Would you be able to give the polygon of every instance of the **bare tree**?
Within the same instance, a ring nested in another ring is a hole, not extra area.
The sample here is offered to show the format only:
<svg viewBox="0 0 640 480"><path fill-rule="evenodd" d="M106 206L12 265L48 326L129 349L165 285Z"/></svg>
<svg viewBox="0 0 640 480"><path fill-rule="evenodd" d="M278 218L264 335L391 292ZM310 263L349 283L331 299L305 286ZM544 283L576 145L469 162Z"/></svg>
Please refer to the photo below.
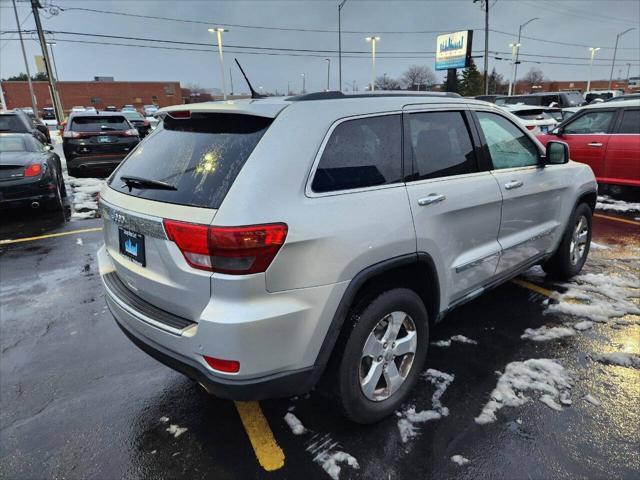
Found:
<svg viewBox="0 0 640 480"><path fill-rule="evenodd" d="M375 83L375 88L378 90L397 90L401 89L401 83L396 79L389 77L385 74L385 75L377 77Z"/></svg>
<svg viewBox="0 0 640 480"><path fill-rule="evenodd" d="M540 85L544 80L544 74L540 69L536 67L532 67L523 78L523 82L527 85L530 91L532 90L535 85Z"/></svg>
<svg viewBox="0 0 640 480"><path fill-rule="evenodd" d="M186 90L187 88L191 93L195 94L210 93L209 90L206 89L195 83L189 83L185 85Z"/></svg>
<svg viewBox="0 0 640 480"><path fill-rule="evenodd" d="M401 78L401 82L405 89L412 90L426 90L428 85L436 82L436 76L428 67L416 65L412 65L404 72Z"/></svg>

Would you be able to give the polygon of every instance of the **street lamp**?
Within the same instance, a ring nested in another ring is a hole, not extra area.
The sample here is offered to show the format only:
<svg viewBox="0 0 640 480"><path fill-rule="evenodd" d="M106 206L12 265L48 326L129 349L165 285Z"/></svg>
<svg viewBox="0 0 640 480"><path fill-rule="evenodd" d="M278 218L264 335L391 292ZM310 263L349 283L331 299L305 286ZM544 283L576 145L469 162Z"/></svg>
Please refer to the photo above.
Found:
<svg viewBox="0 0 640 480"><path fill-rule="evenodd" d="M376 44L381 38L377 36L369 36L365 39L372 44L372 62L371 79L371 83L370 90L373 91L375 90L375 60Z"/></svg>
<svg viewBox="0 0 640 480"><path fill-rule="evenodd" d="M508 96L512 96L512 91L514 84L515 75L514 70L515 72L515 66L516 58L518 50L521 45L520 43L512 43L508 46L512 48L512 80L510 80L509 85L508 92Z"/></svg>
<svg viewBox="0 0 640 480"><path fill-rule="evenodd" d="M223 50L222 41L222 33L230 31L228 29L220 28L209 28L208 31L212 33L216 33L219 53L220 63L220 69L221 79L223 94L223 98L226 102L227 98L224 70Z"/></svg>
<svg viewBox="0 0 640 480"><path fill-rule="evenodd" d="M517 78L517 72L519 60L518 55L519 57L519 49L516 55L514 73L513 80L514 90L514 94L515 94ZM519 26L519 31L517 43L519 44L521 40L521 35L522 29L530 23L534 21L539 20L538 16L533 18L524 23Z"/></svg>
<svg viewBox="0 0 640 480"><path fill-rule="evenodd" d="M50 47L50 48L54 69L54 73L57 81L59 78L56 62L55 59L54 50L53 46L56 45L56 41L48 41L46 42Z"/></svg>
<svg viewBox="0 0 640 480"><path fill-rule="evenodd" d="M327 61L327 80L326 91L329 91L330 89L330 71L331 59L329 58L325 58L325 61Z"/></svg>
<svg viewBox="0 0 640 480"><path fill-rule="evenodd" d="M593 47L589 47L590 55L589 73L587 86L586 91L585 93L590 91L590 87L592 75L592 67L596 51L600 50L599 46L595 48Z"/></svg>
<svg viewBox="0 0 640 480"><path fill-rule="evenodd" d="M341 64L341 10L345 4L347 0L342 0L338 5L338 30L339 52L339 88L341 91L342 87Z"/></svg>
<svg viewBox="0 0 640 480"><path fill-rule="evenodd" d="M608 86L609 91L611 89L616 56L619 38L626 33L630 31L635 30L635 28L630 28L626 30L617 34L614 50L613 61L612 61L610 78Z"/></svg>
<svg viewBox="0 0 640 480"><path fill-rule="evenodd" d="M306 77L305 73L301 73L302 81L302 94L305 94L306 92L305 85L306 81Z"/></svg>

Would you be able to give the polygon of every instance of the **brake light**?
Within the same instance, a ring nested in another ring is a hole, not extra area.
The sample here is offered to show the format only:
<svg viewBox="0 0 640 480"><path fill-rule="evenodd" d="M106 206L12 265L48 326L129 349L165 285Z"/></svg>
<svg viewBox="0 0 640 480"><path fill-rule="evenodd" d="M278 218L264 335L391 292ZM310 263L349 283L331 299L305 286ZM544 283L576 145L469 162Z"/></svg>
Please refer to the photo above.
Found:
<svg viewBox="0 0 640 480"><path fill-rule="evenodd" d="M122 134L124 136L138 136L138 131L135 129L127 129L129 130L125 130Z"/></svg>
<svg viewBox="0 0 640 480"><path fill-rule="evenodd" d="M208 365L212 368L219 371L229 373L238 373L240 366L240 362L233 360L228 360L218 359L204 355L203 357Z"/></svg>
<svg viewBox="0 0 640 480"><path fill-rule="evenodd" d="M25 169L24 173L24 177L34 177L40 175L42 171L42 168L40 164L29 164Z"/></svg>
<svg viewBox="0 0 640 480"><path fill-rule="evenodd" d="M145 126L149 126L150 124L150 122L146 120L144 120L143 125Z"/></svg>
<svg viewBox="0 0 640 480"><path fill-rule="evenodd" d="M528 125L525 127L529 130L534 130L536 127L536 125Z"/></svg>
<svg viewBox="0 0 640 480"><path fill-rule="evenodd" d="M165 219L164 224L169 240L175 242L189 265L198 269L220 273L239 275L264 272L268 268L286 239L288 228L286 224L282 223L236 227L216 227L169 220Z"/></svg>
<svg viewBox="0 0 640 480"><path fill-rule="evenodd" d="M191 112L188 110L184 110L182 111L172 111L167 113L171 118L176 119L189 119L191 116Z"/></svg>

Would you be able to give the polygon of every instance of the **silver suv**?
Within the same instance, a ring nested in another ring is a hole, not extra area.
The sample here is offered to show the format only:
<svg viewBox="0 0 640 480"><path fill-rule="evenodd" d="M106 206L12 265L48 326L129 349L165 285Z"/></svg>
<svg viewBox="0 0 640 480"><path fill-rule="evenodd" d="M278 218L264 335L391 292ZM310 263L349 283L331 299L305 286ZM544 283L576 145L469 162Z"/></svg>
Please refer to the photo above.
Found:
<svg viewBox="0 0 640 480"><path fill-rule="evenodd" d="M100 195L106 245L99 251L100 270L109 306L119 326L133 342L156 359L194 379L218 397L245 400L304 394L318 384L354 422L371 423L394 411L408 395L425 363L430 329L452 309L538 263L556 277L569 277L581 271L589 250L592 212L596 199L596 180L587 166L569 161L567 144L551 141L545 150L512 115L491 104L444 94L389 93L349 95L330 92L291 97L184 105L162 109L163 124L142 142L114 172Z"/></svg>

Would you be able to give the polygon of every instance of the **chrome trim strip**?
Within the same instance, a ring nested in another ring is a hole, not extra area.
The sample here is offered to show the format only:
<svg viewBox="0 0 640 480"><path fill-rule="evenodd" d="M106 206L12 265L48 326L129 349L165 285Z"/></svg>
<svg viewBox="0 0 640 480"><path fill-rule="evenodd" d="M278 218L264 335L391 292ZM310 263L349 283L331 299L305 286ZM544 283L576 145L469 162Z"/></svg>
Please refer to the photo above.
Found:
<svg viewBox="0 0 640 480"><path fill-rule="evenodd" d="M180 330L166 325L156 321L149 317L133 309L123 302L110 290L105 281L101 278L103 286L108 295L110 300L117 304L121 308L131 315L135 317L136 319L162 330L177 335L182 336L185 330L189 330L194 325L190 325L184 329Z"/></svg>
<svg viewBox="0 0 640 480"><path fill-rule="evenodd" d="M503 248L503 252L520 246L530 242L535 241L547 236L551 235L557 228L557 226L556 226L541 232L541 233L527 239L519 242L506 248Z"/></svg>
<svg viewBox="0 0 640 480"><path fill-rule="evenodd" d="M112 222L118 226L124 227L131 230L146 236L154 237L159 239L166 240L167 238L162 221L154 217L150 217L140 214L135 214L119 208L115 208L103 200L100 200L100 211L104 220Z"/></svg>
<svg viewBox="0 0 640 480"><path fill-rule="evenodd" d="M460 273L469 269L480 265L485 262L489 261L492 258L500 255L500 252L495 252L475 260L466 263L455 267L456 273Z"/></svg>

